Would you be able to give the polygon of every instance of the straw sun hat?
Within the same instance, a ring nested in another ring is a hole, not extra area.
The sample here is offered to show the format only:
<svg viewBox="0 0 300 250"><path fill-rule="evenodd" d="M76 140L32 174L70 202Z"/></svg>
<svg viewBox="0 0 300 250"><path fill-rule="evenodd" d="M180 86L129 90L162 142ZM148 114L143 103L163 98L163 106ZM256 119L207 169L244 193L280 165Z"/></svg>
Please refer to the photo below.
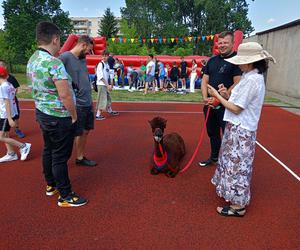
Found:
<svg viewBox="0 0 300 250"><path fill-rule="evenodd" d="M255 42L246 42L248 43L243 43L239 45L237 53L237 55L231 58L225 60L233 64L237 65L248 64L256 62L265 59L267 59L275 63L276 63L276 61L273 56L263 49L261 45Z"/></svg>

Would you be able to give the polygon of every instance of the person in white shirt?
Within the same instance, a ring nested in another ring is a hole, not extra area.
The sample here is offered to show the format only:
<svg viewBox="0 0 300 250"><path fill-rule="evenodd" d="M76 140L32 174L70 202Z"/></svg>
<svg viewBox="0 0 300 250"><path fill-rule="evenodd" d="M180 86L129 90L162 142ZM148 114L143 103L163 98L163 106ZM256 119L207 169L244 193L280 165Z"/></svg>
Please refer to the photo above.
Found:
<svg viewBox="0 0 300 250"><path fill-rule="evenodd" d="M195 83L197 79L197 64L195 59L193 59L192 62L192 67L190 84L190 93L194 93L195 91Z"/></svg>
<svg viewBox="0 0 300 250"><path fill-rule="evenodd" d="M221 207L217 207L217 212L224 216L244 216L246 212L245 208L250 202L251 193L250 188L255 150L256 132L264 100L265 92L265 84L263 74L267 69L267 60L275 61L275 59L256 42L248 42L240 45L236 56L225 60L233 64L238 65L243 72L240 82L234 87L228 100L227 100L218 91L208 84L208 90L210 95L218 99L225 108L224 121L227 121L217 164L217 168L211 182L216 186L216 192L218 196L222 197L228 202L230 202L230 206Z"/></svg>
<svg viewBox="0 0 300 250"><path fill-rule="evenodd" d="M110 69L107 61L108 59L109 53L105 51L103 54L103 60L99 63L98 64L96 69L97 81L96 83L98 88L98 92L96 108L97 112L96 113L96 120L104 120L105 118L102 114L101 112L105 110L110 114L110 115L115 116L119 115L119 113L115 111L112 110L112 104L110 95L110 91L112 91L112 87L114 87L109 83Z"/></svg>
<svg viewBox="0 0 300 250"><path fill-rule="evenodd" d="M146 66L146 75L145 86L144 95L146 95L148 90L149 85L151 84L153 85L152 87L155 92L154 80L155 82L155 63L153 59L153 55L151 53L148 58L149 60Z"/></svg>
<svg viewBox="0 0 300 250"><path fill-rule="evenodd" d="M15 100L15 95L16 91L12 84L7 81L8 73L5 67L0 66L0 141L4 143L6 147L7 151L6 155L0 158L0 163L11 161L18 160L18 156L13 147L18 147L20 151L21 156L21 160L25 161L30 151L31 145L30 143L22 143L16 140L9 137L9 132L11 127L15 127L16 123L14 122L15 118L18 114L17 108Z"/></svg>

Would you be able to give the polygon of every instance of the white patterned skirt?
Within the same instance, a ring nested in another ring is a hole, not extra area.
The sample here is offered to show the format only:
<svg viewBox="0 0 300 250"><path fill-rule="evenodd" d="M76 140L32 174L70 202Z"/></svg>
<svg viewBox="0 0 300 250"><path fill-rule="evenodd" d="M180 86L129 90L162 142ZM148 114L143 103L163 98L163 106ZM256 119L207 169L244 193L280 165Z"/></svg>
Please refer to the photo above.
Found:
<svg viewBox="0 0 300 250"><path fill-rule="evenodd" d="M250 186L252 174L254 156L255 152L256 131L250 131L228 122L227 122L222 140L216 171L211 181L216 187L216 192L218 196L222 197L231 204L238 205L243 207L249 204L251 195L250 190Z"/></svg>

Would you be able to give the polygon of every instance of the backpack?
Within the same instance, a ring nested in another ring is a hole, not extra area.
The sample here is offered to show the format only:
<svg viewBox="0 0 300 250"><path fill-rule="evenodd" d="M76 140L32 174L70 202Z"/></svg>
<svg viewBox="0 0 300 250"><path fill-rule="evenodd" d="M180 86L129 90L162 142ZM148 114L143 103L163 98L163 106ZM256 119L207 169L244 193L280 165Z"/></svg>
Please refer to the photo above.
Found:
<svg viewBox="0 0 300 250"><path fill-rule="evenodd" d="M93 88L95 92L98 92L97 81L97 71L96 73L97 69L97 68L100 62L96 65L95 70L96 74L94 76L94 78L93 78L91 83ZM101 62L102 66L102 71L104 68L104 64L105 63Z"/></svg>

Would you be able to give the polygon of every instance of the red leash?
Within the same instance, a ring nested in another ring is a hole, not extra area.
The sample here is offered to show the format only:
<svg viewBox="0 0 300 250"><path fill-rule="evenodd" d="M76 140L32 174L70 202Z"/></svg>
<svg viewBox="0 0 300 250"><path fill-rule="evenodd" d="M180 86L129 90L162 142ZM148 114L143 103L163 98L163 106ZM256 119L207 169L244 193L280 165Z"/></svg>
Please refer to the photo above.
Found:
<svg viewBox="0 0 300 250"><path fill-rule="evenodd" d="M211 107L209 106L208 105L207 115L206 113L205 122L201 132L198 144L190 160L189 161L183 168L180 172L181 173L185 172L190 166L192 162L193 162L198 151L202 142L204 134L204 130L205 132L207 122L209 115Z"/></svg>

